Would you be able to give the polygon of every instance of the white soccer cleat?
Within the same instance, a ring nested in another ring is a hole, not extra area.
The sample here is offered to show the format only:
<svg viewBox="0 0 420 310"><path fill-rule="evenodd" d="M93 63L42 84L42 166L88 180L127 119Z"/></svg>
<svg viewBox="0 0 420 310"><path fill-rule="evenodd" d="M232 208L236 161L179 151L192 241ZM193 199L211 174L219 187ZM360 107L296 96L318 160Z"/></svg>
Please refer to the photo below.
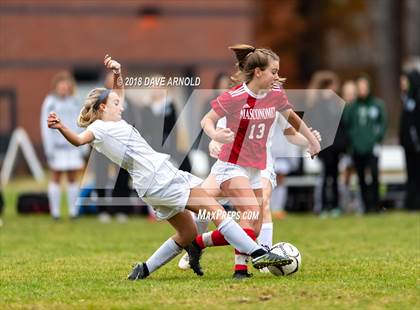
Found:
<svg viewBox="0 0 420 310"><path fill-rule="evenodd" d="M270 270L266 267L263 268L259 270L261 273L270 273Z"/></svg>
<svg viewBox="0 0 420 310"><path fill-rule="evenodd" d="M190 269L189 258L188 253L185 253L180 259L178 263L178 267L183 270L187 270Z"/></svg>

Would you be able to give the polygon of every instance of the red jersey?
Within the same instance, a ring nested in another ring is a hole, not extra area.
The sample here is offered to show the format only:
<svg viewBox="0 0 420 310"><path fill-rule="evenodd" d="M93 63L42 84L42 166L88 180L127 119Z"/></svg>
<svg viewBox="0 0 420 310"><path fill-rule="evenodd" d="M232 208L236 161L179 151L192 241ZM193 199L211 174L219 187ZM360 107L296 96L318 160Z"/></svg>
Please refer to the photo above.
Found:
<svg viewBox="0 0 420 310"><path fill-rule="evenodd" d="M232 130L235 134L234 142L230 144L223 144L219 157L220 160L246 167L253 167L262 170L266 169L266 145L269 132L276 116L276 111L281 111L292 108L283 89L279 86L275 86L267 93L263 95L255 95L244 83L235 87L224 93L211 102L212 109L221 117L226 117L226 127Z"/></svg>

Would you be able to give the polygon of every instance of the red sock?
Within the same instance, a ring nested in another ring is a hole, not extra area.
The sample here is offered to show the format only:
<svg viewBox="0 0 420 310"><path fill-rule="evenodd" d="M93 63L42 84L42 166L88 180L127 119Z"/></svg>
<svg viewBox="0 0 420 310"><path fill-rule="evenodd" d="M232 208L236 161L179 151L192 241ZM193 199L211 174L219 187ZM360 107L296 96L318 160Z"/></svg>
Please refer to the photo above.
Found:
<svg viewBox="0 0 420 310"><path fill-rule="evenodd" d="M251 239L255 241L256 239L255 231L253 229L249 228L243 228L243 229Z"/></svg>
<svg viewBox="0 0 420 310"><path fill-rule="evenodd" d="M223 235L217 230L209 232L197 236L195 240L199 247L202 249L209 246L222 246L230 244L225 240L225 239Z"/></svg>
<svg viewBox="0 0 420 310"><path fill-rule="evenodd" d="M205 247L203 240L203 239L202 235L198 235L195 239L196 244L202 249L206 248Z"/></svg>
<svg viewBox="0 0 420 310"><path fill-rule="evenodd" d="M205 233L197 236L195 240L195 241L200 248L203 249L209 246L224 246L229 244L225 239L223 235L217 230L213 230L215 231ZM256 239L255 233L253 229L247 228L242 229L246 232L249 237L255 241Z"/></svg>
<svg viewBox="0 0 420 310"><path fill-rule="evenodd" d="M214 247L215 246L222 246L230 244L225 240L224 236L219 232L221 231L216 230L211 233L211 239Z"/></svg>
<svg viewBox="0 0 420 310"><path fill-rule="evenodd" d="M248 270L247 266L248 258L249 260L249 255L240 252L235 249L235 263L234 270L237 271L246 271ZM243 229L251 239L255 241L256 240L256 236L254 230L249 228L245 228Z"/></svg>

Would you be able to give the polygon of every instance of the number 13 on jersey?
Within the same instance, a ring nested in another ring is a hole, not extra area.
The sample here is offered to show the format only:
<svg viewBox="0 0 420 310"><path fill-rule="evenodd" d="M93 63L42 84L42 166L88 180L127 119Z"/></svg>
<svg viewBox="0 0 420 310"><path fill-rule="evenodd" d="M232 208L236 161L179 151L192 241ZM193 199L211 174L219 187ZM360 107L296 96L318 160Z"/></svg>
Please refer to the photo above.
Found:
<svg viewBox="0 0 420 310"><path fill-rule="evenodd" d="M248 138L251 140L255 138L255 139L260 139L264 137L265 125L264 123L259 123L261 124L254 124L251 126L250 133ZM255 137L254 136L255 133Z"/></svg>

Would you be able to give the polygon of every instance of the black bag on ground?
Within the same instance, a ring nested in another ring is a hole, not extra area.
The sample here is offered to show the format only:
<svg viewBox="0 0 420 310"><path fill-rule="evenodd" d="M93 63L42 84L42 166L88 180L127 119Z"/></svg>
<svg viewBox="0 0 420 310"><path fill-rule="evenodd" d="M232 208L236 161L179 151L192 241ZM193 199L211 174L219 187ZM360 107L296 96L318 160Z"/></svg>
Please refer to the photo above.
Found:
<svg viewBox="0 0 420 310"><path fill-rule="evenodd" d="M310 185L306 185L302 186L289 186L288 191L287 204L286 202L285 210L289 212L307 212L313 211L314 201L314 186Z"/></svg>
<svg viewBox="0 0 420 310"><path fill-rule="evenodd" d="M19 214L42 213L49 213L49 202L48 197L46 193L23 193L18 197L17 206L17 211Z"/></svg>

